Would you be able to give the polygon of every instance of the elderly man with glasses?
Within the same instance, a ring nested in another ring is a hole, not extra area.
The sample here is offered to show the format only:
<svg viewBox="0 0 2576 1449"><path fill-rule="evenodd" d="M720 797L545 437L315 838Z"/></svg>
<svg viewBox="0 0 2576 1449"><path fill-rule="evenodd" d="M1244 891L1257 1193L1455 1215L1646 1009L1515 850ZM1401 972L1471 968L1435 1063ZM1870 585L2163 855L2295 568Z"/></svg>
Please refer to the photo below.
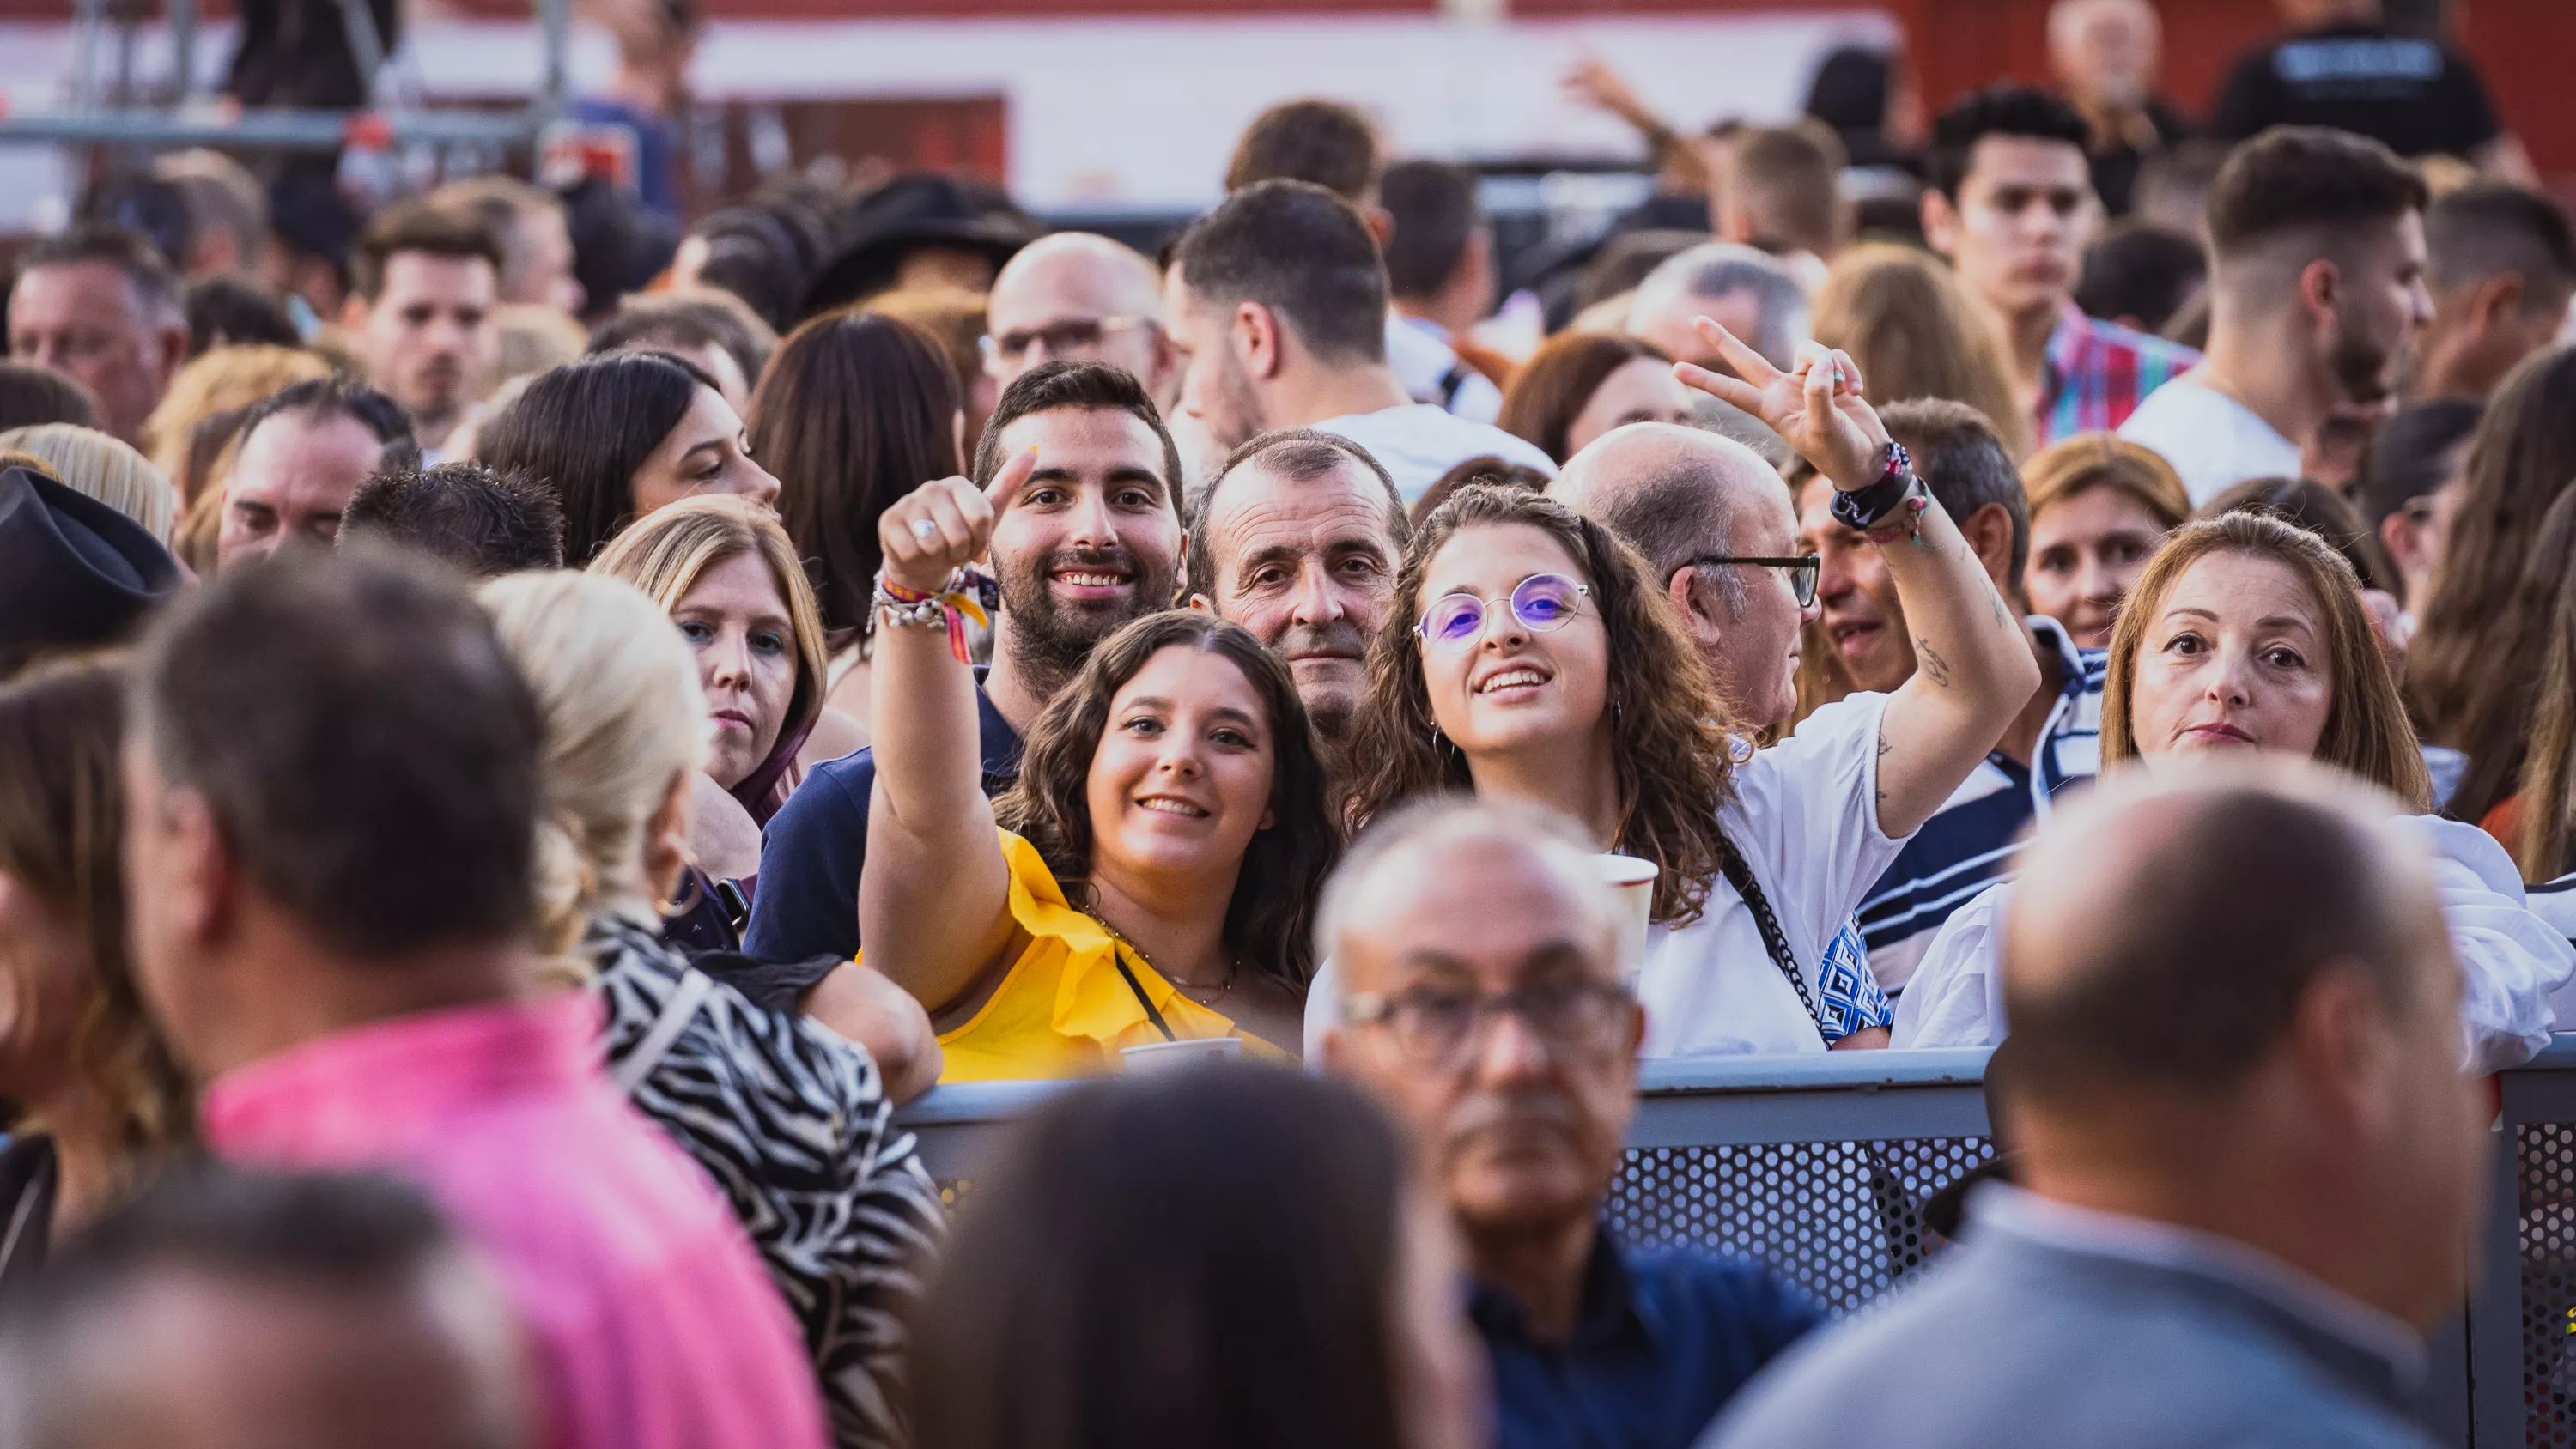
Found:
<svg viewBox="0 0 2576 1449"><path fill-rule="evenodd" d="M1002 388L1042 362L1064 360L1103 362L1127 371L1142 383L1168 418L1176 405L1184 365L1162 321L1161 281L1153 265L1135 250L1108 238L1088 233L1058 233L1040 239L1017 252L997 275L987 301L987 334L981 343L986 370Z"/></svg>
<svg viewBox="0 0 2576 1449"><path fill-rule="evenodd" d="M1634 1109L1643 1010L1621 977L1621 907L1575 825L1534 806L1448 800L1416 806L1372 827L1333 877L1319 914L1319 945L1342 973L1339 1021L1323 1035L1324 1063L1370 1087L1410 1131L1422 1168L1448 1205L1474 1281L1468 1311L1491 1353L1500 1449L1590 1443L1656 1449L1688 1447L1744 1382L1821 1320L1817 1308L1761 1268L1688 1250L1635 1253L1616 1243L1600 1220Z"/></svg>

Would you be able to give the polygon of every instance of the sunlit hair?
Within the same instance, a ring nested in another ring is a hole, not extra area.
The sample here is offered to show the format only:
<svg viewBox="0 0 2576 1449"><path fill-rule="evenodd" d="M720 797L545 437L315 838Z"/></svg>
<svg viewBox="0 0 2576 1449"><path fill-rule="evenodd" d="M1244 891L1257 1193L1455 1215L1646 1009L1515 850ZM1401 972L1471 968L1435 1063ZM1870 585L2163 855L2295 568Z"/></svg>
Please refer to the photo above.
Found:
<svg viewBox="0 0 2576 1449"><path fill-rule="evenodd" d="M18 983L19 1013L7 1036L67 1052L68 1067L114 1133L119 1190L157 1158L192 1138L194 1114L191 1090L143 1008L129 956L126 894L120 861L124 816L119 753L125 715L126 669L118 662L91 660L39 667L0 690L0 876L71 926L82 960L83 978L72 1018L51 1021L44 1012L48 995Z"/></svg>
<svg viewBox="0 0 2576 1449"><path fill-rule="evenodd" d="M674 614L705 572L746 553L759 555L786 604L798 655L798 677L778 738L793 739L809 730L822 713L828 690L828 649L816 595L782 526L769 512L737 496L721 495L689 499L648 514L618 534L587 571L626 581L647 595L668 615Z"/></svg>
<svg viewBox="0 0 2576 1449"><path fill-rule="evenodd" d="M209 469L191 466L192 444L199 425L220 414L245 409L292 385L328 377L334 369L328 360L310 351L264 344L216 346L183 365L142 427L143 449L166 477L183 490L186 503L203 491Z"/></svg>
<svg viewBox="0 0 2576 1449"><path fill-rule="evenodd" d="M2515 606L2522 616L2521 639L2538 644L2538 679L2524 705L2528 745L2520 771L2518 790L2523 828L2520 840L2512 842L2524 879L2537 884L2568 872L2568 852L2576 810L2576 569L2567 562L2576 552L2576 488L2562 493L2541 524ZM2518 648L2508 672L2529 679L2532 673L2530 649Z"/></svg>
<svg viewBox="0 0 2576 1449"><path fill-rule="evenodd" d="M1481 485L1462 488L1426 519L1410 543L1383 626L1369 651L1369 688L1356 722L1351 759L1367 762L1350 810L1355 826L1420 797L1474 789L1467 756L1436 730L1414 629L1427 604L1421 593L1430 563L1453 537L1472 528L1525 527L1547 536L1567 552L1606 628L1613 763L1619 792L1615 849L1657 863L1653 921L1676 926L1696 920L1731 848L1718 825L1717 810L1732 794L1734 731L1704 665L1634 552L1605 529L1541 495Z"/></svg>
<svg viewBox="0 0 2576 1449"><path fill-rule="evenodd" d="M647 857L649 824L685 773L700 768L709 745L709 724L692 653L652 600L619 579L592 574L554 571L511 574L484 584L477 594L537 704L543 728L542 807L538 832L536 945L555 956L570 952L590 919L616 911L652 919Z"/></svg>
<svg viewBox="0 0 2576 1449"><path fill-rule="evenodd" d="M2068 437L2033 456L2021 471L2030 516L2035 523L2045 510L2101 487L2114 490L2149 513L2165 531L2181 524L2192 513L2188 492L2170 465L2155 451L2107 432L2089 432Z"/></svg>
<svg viewBox="0 0 2576 1449"><path fill-rule="evenodd" d="M1337 857L1341 839L1325 807L1325 778L1300 696L1288 668L1245 629L1202 612L1174 610L1130 622L1093 649L1081 671L1052 701L1030 730L1017 784L994 804L999 824L1031 841L1072 904L1088 909L1095 838L1087 798L1088 780L1118 692L1164 649L1179 648L1221 656L1234 665L1262 703L1272 743L1269 828L1256 832L1245 851L1223 928L1223 944L1237 959L1301 993L1314 968L1312 919L1327 875Z"/></svg>
<svg viewBox="0 0 2576 1449"><path fill-rule="evenodd" d="M1891 243L1868 243L1851 248L1833 263L1817 296L1812 330L1816 342L1848 352L1860 369L1866 398L1878 406L1919 398L1940 398L1967 404L1986 416L2014 459L2027 457L2032 445L2030 422L2015 396L2003 349L1954 274L1939 260L1913 248Z"/></svg>
<svg viewBox="0 0 2576 1449"><path fill-rule="evenodd" d="M2131 721L2136 662L2171 589L2194 564L2212 555L2233 554L2278 562L2298 577L2316 603L2332 696L2328 716L2313 757L2385 789L2419 813L2432 808L2429 777L2392 674L2362 602L2354 568L2326 541L2277 517L2256 513L2234 513L2186 524L2172 533L2150 562L2121 609L2110 641L2100 740L2104 767L2140 756Z"/></svg>
<svg viewBox="0 0 2576 1449"><path fill-rule="evenodd" d="M144 455L114 436L91 428L57 422L0 432L0 448L40 457L47 462L58 481L134 520L166 545L177 523L179 500L176 488Z"/></svg>

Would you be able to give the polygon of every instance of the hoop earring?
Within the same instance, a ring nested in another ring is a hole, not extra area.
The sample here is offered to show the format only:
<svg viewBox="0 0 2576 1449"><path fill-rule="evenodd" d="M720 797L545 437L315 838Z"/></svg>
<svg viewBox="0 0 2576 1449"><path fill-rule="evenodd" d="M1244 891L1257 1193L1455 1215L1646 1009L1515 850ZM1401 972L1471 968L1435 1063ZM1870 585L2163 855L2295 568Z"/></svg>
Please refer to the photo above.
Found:
<svg viewBox="0 0 2576 1449"><path fill-rule="evenodd" d="M688 914L710 897L703 883L704 876L693 860L687 860L683 875L684 893L677 900L658 903L655 911L665 920L676 920Z"/></svg>

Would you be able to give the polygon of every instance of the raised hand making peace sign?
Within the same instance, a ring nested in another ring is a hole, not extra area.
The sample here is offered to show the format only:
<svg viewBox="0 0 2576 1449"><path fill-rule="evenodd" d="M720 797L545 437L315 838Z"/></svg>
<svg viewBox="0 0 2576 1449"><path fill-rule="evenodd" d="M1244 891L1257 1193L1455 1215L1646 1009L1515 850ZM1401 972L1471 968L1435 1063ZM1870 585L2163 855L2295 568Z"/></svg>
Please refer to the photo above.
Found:
<svg viewBox="0 0 2576 1449"><path fill-rule="evenodd" d="M879 530L884 571L890 582L918 592L942 592L955 570L980 558L988 548L996 520L1015 501L1037 464L1037 449L1031 446L1004 463L989 486L980 488L962 475L928 481L887 508L880 517Z"/></svg>
<svg viewBox="0 0 2576 1449"><path fill-rule="evenodd" d="M1859 369L1847 354L1810 341L1800 347L1796 369L1784 372L1709 317L1695 317L1693 327L1739 375L1731 377L1688 363L1674 364L1676 379L1760 419L1839 488L1848 491L1879 482L1890 437L1874 409L1862 396Z"/></svg>

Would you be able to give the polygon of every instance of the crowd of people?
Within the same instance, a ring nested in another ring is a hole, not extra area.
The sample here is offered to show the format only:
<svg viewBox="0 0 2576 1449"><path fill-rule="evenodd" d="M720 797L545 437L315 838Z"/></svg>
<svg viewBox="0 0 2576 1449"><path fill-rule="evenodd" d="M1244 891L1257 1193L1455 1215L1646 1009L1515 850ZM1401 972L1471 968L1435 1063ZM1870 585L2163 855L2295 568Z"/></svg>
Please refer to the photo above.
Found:
<svg viewBox="0 0 2576 1449"><path fill-rule="evenodd" d="M317 239L239 158L186 152L126 182L172 200L170 235L84 221L19 255L0 366L0 1291L0 1449L126 1444L518 1446L1546 1446L2417 1443L2425 1332L2458 1310L2486 1172L2487 1075L2531 1059L2576 997L2576 236L2460 54L2353 0L2283 0L2294 29L2237 65L2205 126L2158 94L2156 13L2146 0L2058 0L2048 20L2055 89L2000 82L1918 115L1899 57L1836 52L1799 123L1679 134L1593 58L1567 84L1642 132L1657 195L1583 248L1512 265L1552 324L1533 351L1491 325L1505 268L1467 167L1392 156L1366 115L1328 99L1272 107L1241 138L1219 202L1150 257L1108 236L1044 230L984 184L905 175L851 197L799 182L709 214L640 270L549 190L501 175L455 180ZM1883 1312L1842 1327L1774 1267L1620 1239L1605 1222L1645 1064L1726 1056L1987 1047L1998 1147L1954 1250ZM970 1182L934 1182L896 1110L941 1084L1071 1079Z"/></svg>

